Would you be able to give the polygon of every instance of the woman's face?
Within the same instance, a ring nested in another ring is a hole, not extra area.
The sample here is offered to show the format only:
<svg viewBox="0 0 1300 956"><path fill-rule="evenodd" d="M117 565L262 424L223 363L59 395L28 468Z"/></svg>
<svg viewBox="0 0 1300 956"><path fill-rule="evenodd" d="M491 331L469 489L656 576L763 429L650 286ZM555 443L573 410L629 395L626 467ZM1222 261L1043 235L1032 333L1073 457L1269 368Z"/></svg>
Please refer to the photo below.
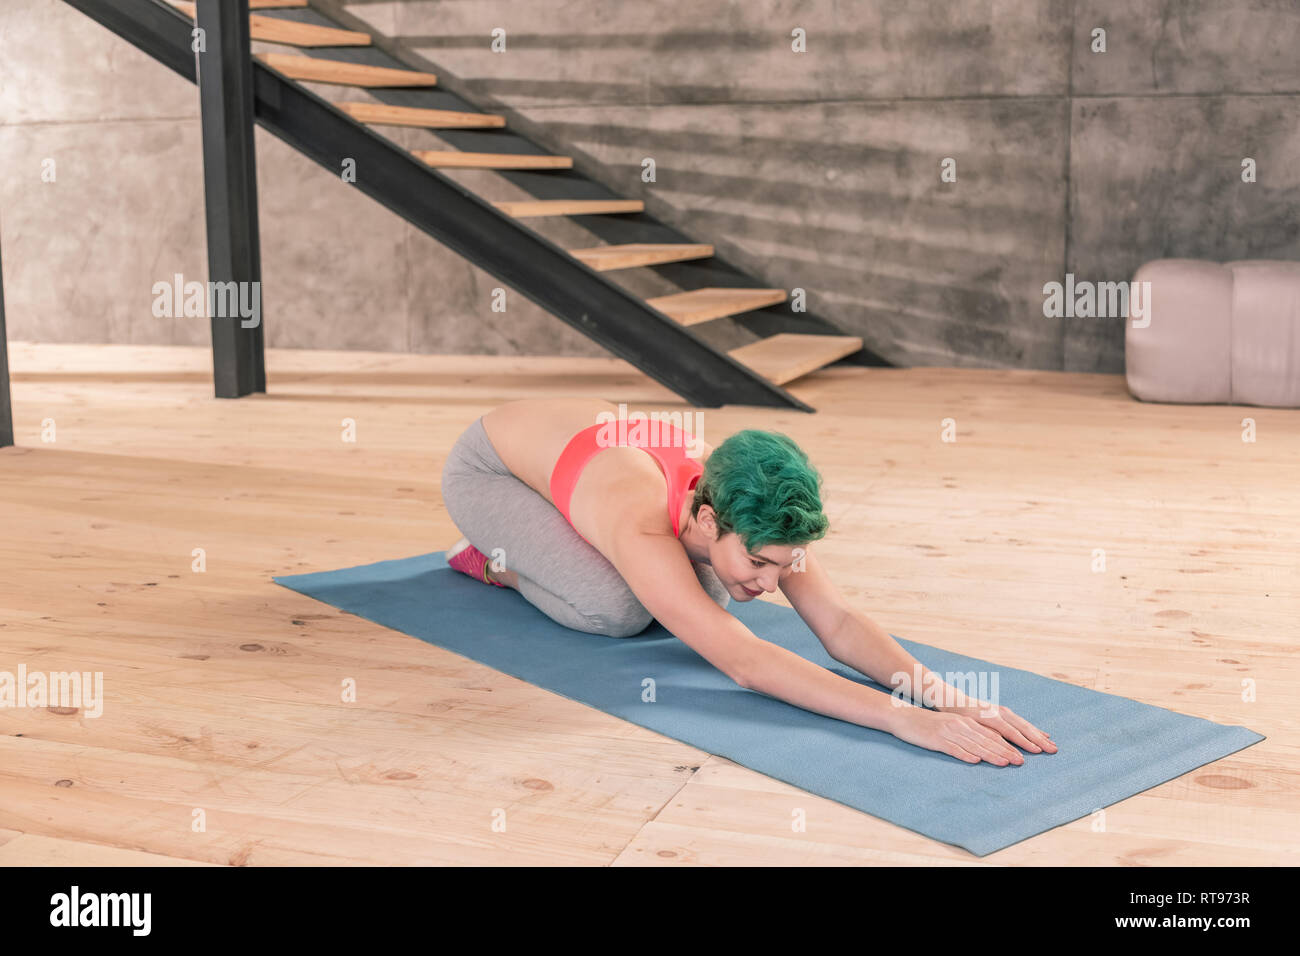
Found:
<svg viewBox="0 0 1300 956"><path fill-rule="evenodd" d="M779 580L789 572L796 557L797 545L768 544L752 552L746 549L740 536L732 532L720 533L712 509L705 505L700 508L699 518L701 526L709 536L709 563L720 580L735 600L749 601L765 592L772 593L777 589Z"/></svg>

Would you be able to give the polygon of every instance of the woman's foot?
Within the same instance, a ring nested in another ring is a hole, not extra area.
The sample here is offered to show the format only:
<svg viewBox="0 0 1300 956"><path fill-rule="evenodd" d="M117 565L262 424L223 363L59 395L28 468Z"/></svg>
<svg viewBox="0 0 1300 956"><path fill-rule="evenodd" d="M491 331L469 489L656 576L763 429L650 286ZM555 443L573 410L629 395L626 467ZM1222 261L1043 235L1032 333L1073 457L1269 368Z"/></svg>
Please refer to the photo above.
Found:
<svg viewBox="0 0 1300 956"><path fill-rule="evenodd" d="M518 576L516 572L508 570L498 571L494 570L489 561L487 569L487 573L491 582L496 583L500 586L512 589L518 589Z"/></svg>
<svg viewBox="0 0 1300 956"><path fill-rule="evenodd" d="M477 580L500 587L506 586L490 576L489 562L486 556L475 548L466 538L462 538L445 553L448 566Z"/></svg>

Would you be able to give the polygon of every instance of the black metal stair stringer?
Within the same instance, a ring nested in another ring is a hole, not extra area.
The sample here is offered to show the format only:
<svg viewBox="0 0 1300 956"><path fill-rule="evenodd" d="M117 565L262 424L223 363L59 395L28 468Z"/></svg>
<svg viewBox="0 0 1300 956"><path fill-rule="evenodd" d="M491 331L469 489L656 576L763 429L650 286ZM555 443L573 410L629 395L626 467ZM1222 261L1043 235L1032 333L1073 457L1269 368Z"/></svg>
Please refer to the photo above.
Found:
<svg viewBox="0 0 1300 956"><path fill-rule="evenodd" d="M356 160L357 188L691 403L705 408L729 404L814 409L591 269L542 236L523 227L481 199L303 87L261 63L253 61L255 114L260 125L333 173L338 173L345 158ZM197 58L190 48L193 21L159 0L63 0L194 83Z"/></svg>
<svg viewBox="0 0 1300 956"><path fill-rule="evenodd" d="M311 57L342 62L432 72L440 78L436 87L367 89L367 94L380 102L396 106L480 112L484 109L464 87L466 82L426 56L379 32L347 9L347 0L311 0L311 7L269 9L263 12L278 19L369 33L372 45L312 48ZM809 311L796 312L789 301L729 316L693 330L714 345L722 348L785 332L826 335L852 335L825 317ZM509 118L507 128L436 130L437 137L459 150L542 155L570 151L565 144L541 145L536 124L507 105L495 103L488 108ZM576 169L572 170L497 170L495 174L537 199L624 199L605 182ZM698 243L701 237L687 235L647 212L633 215L594 215L569 217L606 243ZM716 252L705 259L643 267L684 290L706 287L744 288L769 287ZM836 363L891 367L895 364L865 346Z"/></svg>

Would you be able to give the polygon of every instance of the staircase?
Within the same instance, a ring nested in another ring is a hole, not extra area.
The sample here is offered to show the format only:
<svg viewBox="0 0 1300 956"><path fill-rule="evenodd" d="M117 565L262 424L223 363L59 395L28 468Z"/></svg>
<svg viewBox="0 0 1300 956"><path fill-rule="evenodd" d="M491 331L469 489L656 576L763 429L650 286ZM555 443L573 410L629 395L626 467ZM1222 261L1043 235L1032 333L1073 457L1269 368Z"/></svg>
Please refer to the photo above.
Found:
<svg viewBox="0 0 1300 956"><path fill-rule="evenodd" d="M262 53L253 58L256 121L336 174L345 156L367 171L355 186L697 406L745 404L814 410L781 386L839 360L870 365L890 364L825 320L789 309L787 290L758 287L753 279L718 258L712 245L694 241L645 213L643 201L618 197L601 184L575 171L571 157L553 154L439 84L436 70L411 68L391 41L342 22L354 19L330 0L250 0L251 39L293 48L293 53ZM197 79L189 41L196 7L184 0L64 0L191 80ZM438 169L490 169L534 198L523 201L497 201L472 194ZM588 248L562 249L520 221L542 217L572 217L606 244ZM606 277L608 272L651 268L684 291L642 300ZM429 128L455 149L403 149L371 127ZM362 88L376 102L330 102L311 92L303 82ZM695 334L707 322L709 335Z"/></svg>

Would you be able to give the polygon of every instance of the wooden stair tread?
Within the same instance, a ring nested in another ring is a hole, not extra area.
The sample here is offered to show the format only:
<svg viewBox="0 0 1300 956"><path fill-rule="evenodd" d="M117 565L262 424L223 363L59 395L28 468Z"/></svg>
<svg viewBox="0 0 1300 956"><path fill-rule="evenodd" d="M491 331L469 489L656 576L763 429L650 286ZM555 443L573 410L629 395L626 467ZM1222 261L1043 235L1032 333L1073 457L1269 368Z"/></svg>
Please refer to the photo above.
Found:
<svg viewBox="0 0 1300 956"><path fill-rule="evenodd" d="M450 168L525 169L570 169L574 165L571 157L554 155L510 154L433 150L413 150L413 155L432 166Z"/></svg>
<svg viewBox="0 0 1300 956"><path fill-rule="evenodd" d="M249 0L249 10L280 8L303 8L308 6L308 0ZM180 0L185 4L192 7L192 0ZM170 4L179 8L182 4L168 0Z"/></svg>
<svg viewBox="0 0 1300 956"><path fill-rule="evenodd" d="M370 66L290 54L264 53L256 54L255 58L291 79L340 85L373 88L406 87L428 87L436 85L436 75L409 70Z"/></svg>
<svg viewBox="0 0 1300 956"><path fill-rule="evenodd" d="M643 211L644 203L639 200L529 200L527 201L509 201L492 203L495 207L506 214L516 218L548 216L564 216L598 214L630 213Z"/></svg>
<svg viewBox="0 0 1300 956"><path fill-rule="evenodd" d="M505 126L505 118L499 115L424 108L392 106L385 104L361 102L340 102L333 105L361 122L383 125L409 126L427 128L499 128Z"/></svg>
<svg viewBox="0 0 1300 956"><path fill-rule="evenodd" d="M250 39L266 42L305 47L326 46L369 46L372 38L366 33L316 25L250 14Z"/></svg>
<svg viewBox="0 0 1300 956"><path fill-rule="evenodd" d="M783 289L726 288L709 287L648 299L648 304L684 325L693 325L721 317L737 314L781 303L788 297Z"/></svg>
<svg viewBox="0 0 1300 956"><path fill-rule="evenodd" d="M861 349L863 344L859 337L789 333L781 333L728 351L731 357L779 386L834 362Z"/></svg>
<svg viewBox="0 0 1300 956"><path fill-rule="evenodd" d="M673 243L669 244L633 243L567 250L573 256L595 271L608 271L710 257L714 255L714 246L706 244Z"/></svg>
<svg viewBox="0 0 1300 956"><path fill-rule="evenodd" d="M249 13L251 40L298 46L369 46L372 38L366 33L304 23ZM169 4L194 19L196 15L195 6L192 0L166 0Z"/></svg>

